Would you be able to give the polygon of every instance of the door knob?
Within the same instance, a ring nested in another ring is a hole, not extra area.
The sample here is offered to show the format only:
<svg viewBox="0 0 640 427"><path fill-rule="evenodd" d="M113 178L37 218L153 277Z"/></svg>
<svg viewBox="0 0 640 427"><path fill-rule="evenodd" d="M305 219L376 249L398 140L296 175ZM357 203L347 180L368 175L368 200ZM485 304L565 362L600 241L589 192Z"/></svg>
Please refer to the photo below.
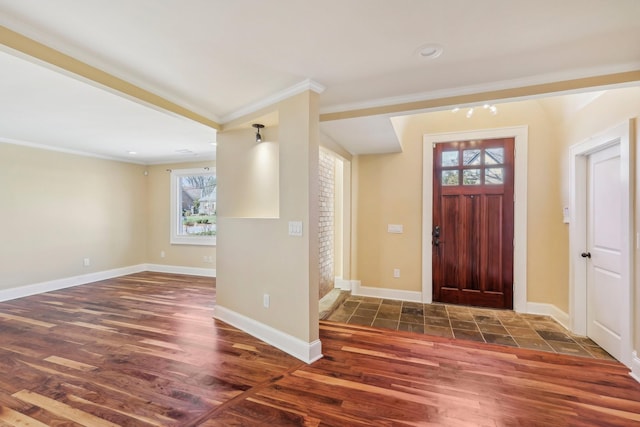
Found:
<svg viewBox="0 0 640 427"><path fill-rule="evenodd" d="M590 259L591 257L591 253L589 252L583 252L582 254L581 252L581 257L585 258L589 258Z"/></svg>

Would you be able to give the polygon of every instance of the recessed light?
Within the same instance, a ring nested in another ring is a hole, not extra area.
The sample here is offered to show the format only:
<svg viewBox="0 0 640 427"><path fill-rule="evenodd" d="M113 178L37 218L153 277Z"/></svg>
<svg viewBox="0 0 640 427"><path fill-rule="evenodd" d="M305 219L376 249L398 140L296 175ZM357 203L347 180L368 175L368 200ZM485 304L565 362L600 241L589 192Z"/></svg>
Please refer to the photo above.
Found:
<svg viewBox="0 0 640 427"><path fill-rule="evenodd" d="M131 155L135 155L138 153L135 151L128 151L128 154Z"/></svg>
<svg viewBox="0 0 640 427"><path fill-rule="evenodd" d="M420 56L427 59L434 59L440 56L443 52L443 47L438 44L430 43L432 44L426 44L418 48L417 51Z"/></svg>

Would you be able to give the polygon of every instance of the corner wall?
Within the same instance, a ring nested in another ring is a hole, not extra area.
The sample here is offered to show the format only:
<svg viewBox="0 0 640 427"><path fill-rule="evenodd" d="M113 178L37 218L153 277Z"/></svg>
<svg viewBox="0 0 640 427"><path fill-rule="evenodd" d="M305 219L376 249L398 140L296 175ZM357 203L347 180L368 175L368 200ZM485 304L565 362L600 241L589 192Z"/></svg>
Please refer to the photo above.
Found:
<svg viewBox="0 0 640 427"><path fill-rule="evenodd" d="M640 142L640 133L638 128L640 124L640 87L633 87L607 91L580 110L566 117L560 124L562 146L563 172L561 183L563 202L565 206L569 206L570 190L570 181L569 168L570 164L569 149L572 145L583 142L593 136L631 119L635 119L635 136L631 136L631 143L636 154L635 161L635 200L631 202L635 209L635 233L640 232L640 175L639 171L640 159L640 153L638 149ZM633 362L633 371L636 378L640 382L640 248L635 244L635 288L632 292L635 296L635 301L632 308L634 319L632 327L634 336L634 346L636 357Z"/></svg>
<svg viewBox="0 0 640 427"><path fill-rule="evenodd" d="M217 302L215 317L235 325L307 362L313 361L321 356L320 351L318 317L318 199L318 94L308 91L278 103L274 108L278 111L279 122L277 132L271 127L264 128L263 140L277 145L278 159L269 157L270 150L265 150L265 156L253 156L252 152L263 148L255 142L254 132L249 129L222 132L218 136L217 164L219 209L218 217ZM278 186L262 196L267 200L277 197L279 209L277 217L257 217L248 209L247 214L232 208L234 198L244 198L246 191L233 176L240 174L253 174L260 168L278 168ZM302 236L289 236L289 221L302 221ZM261 163L246 164L247 155Z"/></svg>
<svg viewBox="0 0 640 427"><path fill-rule="evenodd" d="M422 220L422 145L423 135L527 125L529 129L528 141L528 190L527 301L552 304L566 311L568 307L568 229L562 222L562 207L559 182L561 162L555 130L538 100L499 104L499 113L494 117L481 108L468 120L463 112L454 113L446 111L398 117L393 122L403 148L402 153L379 155L359 156L357 164L357 200L357 272L363 286L421 292ZM403 234L387 233L387 224L403 224ZM400 278L393 278L393 268L400 268Z"/></svg>
<svg viewBox="0 0 640 427"><path fill-rule="evenodd" d="M215 161L206 161L208 162L177 163L148 166L146 204L148 208L148 213L145 218L147 229L146 262L159 266L182 267L215 270L216 266L216 246L170 244L170 189L171 185L170 174L167 170L204 168L205 167L215 167ZM213 263L204 262L204 256L212 257ZM165 253L165 258L161 257L161 252Z"/></svg>
<svg viewBox="0 0 640 427"><path fill-rule="evenodd" d="M143 173L144 166L4 143L0 143L0 221L4 224L0 246L0 290L7 289L137 265L146 262L146 248L148 213L146 199L147 180ZM83 258L89 258L90 266L83 266Z"/></svg>

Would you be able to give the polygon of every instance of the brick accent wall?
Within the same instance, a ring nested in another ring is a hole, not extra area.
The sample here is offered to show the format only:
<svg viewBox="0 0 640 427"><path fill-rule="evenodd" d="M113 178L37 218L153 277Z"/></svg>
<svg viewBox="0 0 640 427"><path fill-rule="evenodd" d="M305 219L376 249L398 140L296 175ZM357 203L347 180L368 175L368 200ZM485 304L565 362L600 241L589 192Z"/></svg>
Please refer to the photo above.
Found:
<svg viewBox="0 0 640 427"><path fill-rule="evenodd" d="M334 205L335 183L335 158L324 150L320 150L319 157L319 270L320 274L319 287L319 297L321 298L333 289L335 276L334 271Z"/></svg>

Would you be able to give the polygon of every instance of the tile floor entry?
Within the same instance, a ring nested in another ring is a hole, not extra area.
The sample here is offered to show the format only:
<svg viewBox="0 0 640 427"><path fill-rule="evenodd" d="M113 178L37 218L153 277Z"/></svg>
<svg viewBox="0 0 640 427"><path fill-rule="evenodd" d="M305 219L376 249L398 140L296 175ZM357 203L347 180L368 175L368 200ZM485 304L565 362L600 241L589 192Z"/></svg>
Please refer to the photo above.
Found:
<svg viewBox="0 0 640 427"><path fill-rule="evenodd" d="M430 304L356 296L350 296L326 319L330 321L369 326L434 335L444 337L469 340L592 358L614 360L609 354L588 338L573 335L549 316L525 314L507 310L488 309L436 303Z"/></svg>

